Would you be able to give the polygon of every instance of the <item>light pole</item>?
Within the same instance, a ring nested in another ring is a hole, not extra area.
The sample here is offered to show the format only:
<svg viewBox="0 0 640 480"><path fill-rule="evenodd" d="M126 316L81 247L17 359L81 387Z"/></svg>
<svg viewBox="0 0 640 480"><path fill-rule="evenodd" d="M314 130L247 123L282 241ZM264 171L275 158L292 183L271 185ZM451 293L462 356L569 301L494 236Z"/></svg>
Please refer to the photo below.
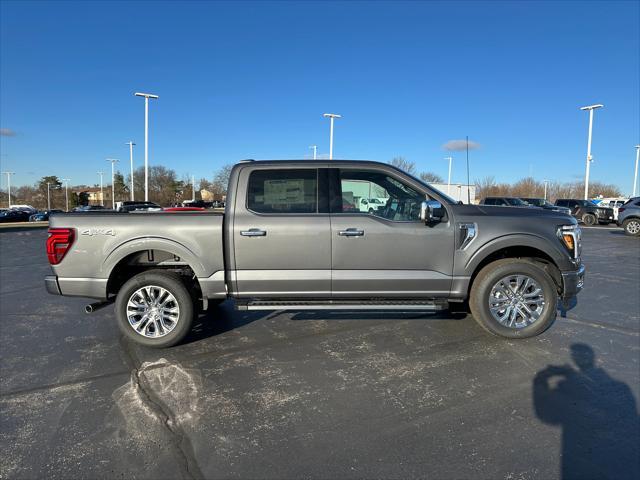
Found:
<svg viewBox="0 0 640 480"><path fill-rule="evenodd" d="M543 180L544 184L544 200L547 200L547 191L549 180Z"/></svg>
<svg viewBox="0 0 640 480"><path fill-rule="evenodd" d="M310 149L313 149L313 159L316 160L317 158L317 146L315 145L309 146Z"/></svg>
<svg viewBox="0 0 640 480"><path fill-rule="evenodd" d="M65 181L65 198L66 210L68 213L69 209L68 192L68 188L70 179L68 178L64 178L61 180Z"/></svg>
<svg viewBox="0 0 640 480"><path fill-rule="evenodd" d="M330 146L329 159L332 160L333 158L333 139L334 119L337 118L341 118L341 115L328 113L326 113L322 115L326 118L330 118Z"/></svg>
<svg viewBox="0 0 640 480"><path fill-rule="evenodd" d="M137 92L134 96L145 97L145 201L148 201L148 138L148 111L149 99L158 99L159 96L151 94L145 93L141 93Z"/></svg>
<svg viewBox="0 0 640 480"><path fill-rule="evenodd" d="M119 162L119 160L117 159L108 158L105 160L111 163L112 177L112 209L115 210L115 173L114 169L115 163Z"/></svg>
<svg viewBox="0 0 640 480"><path fill-rule="evenodd" d="M584 199L587 200L588 198L589 182L590 166L590 162L592 161L591 151L592 133L593 117L593 113L595 109L603 107L601 103L583 107L579 109L589 111L589 118L588 141L587 151L586 168L585 180Z"/></svg>
<svg viewBox="0 0 640 480"><path fill-rule="evenodd" d="M640 145L636 145L635 148L636 148L636 152L635 169L634 175L633 192L632 197L636 197L636 191L638 172L638 167L640 155Z"/></svg>
<svg viewBox="0 0 640 480"><path fill-rule="evenodd" d="M445 157L444 159L449 161L448 176L448 181L447 194L450 194L451 179L452 165L452 160L453 160L452 156L448 156L450 157Z"/></svg>
<svg viewBox="0 0 640 480"><path fill-rule="evenodd" d="M10 177L16 173L14 172L9 171L0 172L7 175L8 195L8 207L11 208L11 186Z"/></svg>
<svg viewBox="0 0 640 480"><path fill-rule="evenodd" d="M51 209L50 204L50 182L47 182L47 209L48 211Z"/></svg>
<svg viewBox="0 0 640 480"><path fill-rule="evenodd" d="M133 158L133 146L136 145L133 141L130 141L125 144L129 145L130 149L130 164L131 176L130 197L131 201L134 201L134 179Z"/></svg>
<svg viewBox="0 0 640 480"><path fill-rule="evenodd" d="M104 172L100 171L97 172L97 173L100 177L100 203L103 207L104 205L103 184L103 176Z"/></svg>

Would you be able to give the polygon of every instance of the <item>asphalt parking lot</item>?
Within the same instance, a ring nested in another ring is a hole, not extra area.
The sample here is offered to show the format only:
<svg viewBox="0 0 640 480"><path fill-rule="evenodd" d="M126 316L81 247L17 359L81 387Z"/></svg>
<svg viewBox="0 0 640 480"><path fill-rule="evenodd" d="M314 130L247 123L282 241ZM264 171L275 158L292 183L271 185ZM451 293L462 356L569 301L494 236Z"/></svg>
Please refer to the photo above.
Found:
<svg viewBox="0 0 640 480"><path fill-rule="evenodd" d="M575 308L540 337L519 342L490 337L465 314L305 312L235 312L227 302L203 317L185 344L166 350L149 350L129 344L119 335L109 307L89 316L82 313L85 300L50 296L44 291L43 278L50 271L44 251L45 230L0 231L0 389L1 438L0 478L299 478L612 478L638 478L640 460L638 408L640 382L640 240L624 236L619 228L584 230L584 258L588 280Z"/></svg>

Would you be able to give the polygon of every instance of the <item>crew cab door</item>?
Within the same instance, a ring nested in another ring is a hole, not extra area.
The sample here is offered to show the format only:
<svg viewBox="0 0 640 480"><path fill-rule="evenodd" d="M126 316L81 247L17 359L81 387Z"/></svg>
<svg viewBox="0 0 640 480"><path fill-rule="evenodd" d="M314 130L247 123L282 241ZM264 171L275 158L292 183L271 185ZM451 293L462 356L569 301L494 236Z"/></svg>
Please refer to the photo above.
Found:
<svg viewBox="0 0 640 480"><path fill-rule="evenodd" d="M235 288L234 296L260 298L329 297L331 288L331 264L330 219L328 211L326 169L319 169L317 164L307 167L288 167L280 165L276 166L246 167L240 172L232 222L232 252L230 279Z"/></svg>
<svg viewBox="0 0 640 480"><path fill-rule="evenodd" d="M409 180L389 173L385 169L365 168L340 168L330 169L331 239L332 249L332 296L346 298L379 298L384 297L407 298L448 297L451 288L453 265L454 229L450 217L429 227L419 219L421 202L427 199L426 194ZM380 198L383 206L363 213L357 206L360 198Z"/></svg>

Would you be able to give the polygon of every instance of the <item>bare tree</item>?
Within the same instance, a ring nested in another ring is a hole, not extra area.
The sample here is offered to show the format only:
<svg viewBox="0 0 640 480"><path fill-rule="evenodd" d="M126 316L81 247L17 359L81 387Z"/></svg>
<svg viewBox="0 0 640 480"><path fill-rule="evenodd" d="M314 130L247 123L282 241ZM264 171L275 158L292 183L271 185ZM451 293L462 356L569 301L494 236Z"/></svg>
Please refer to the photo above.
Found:
<svg viewBox="0 0 640 480"><path fill-rule="evenodd" d="M212 190L214 194L221 195L226 195L230 174L234 165L228 164L221 167L216 173L212 185Z"/></svg>
<svg viewBox="0 0 640 480"><path fill-rule="evenodd" d="M444 181L442 177L432 172L423 172L419 175L420 179L427 183L444 183Z"/></svg>
<svg viewBox="0 0 640 480"><path fill-rule="evenodd" d="M393 158L389 163L394 166L402 170L411 175L415 175L417 172L416 166L414 162L407 161L404 157L399 156Z"/></svg>

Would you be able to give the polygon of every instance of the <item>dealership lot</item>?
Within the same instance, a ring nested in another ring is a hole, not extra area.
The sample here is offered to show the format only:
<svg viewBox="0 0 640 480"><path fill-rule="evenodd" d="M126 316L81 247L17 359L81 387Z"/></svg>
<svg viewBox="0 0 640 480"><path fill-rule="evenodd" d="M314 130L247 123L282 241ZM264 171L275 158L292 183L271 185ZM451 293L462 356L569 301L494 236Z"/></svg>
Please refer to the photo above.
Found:
<svg viewBox="0 0 640 480"><path fill-rule="evenodd" d="M576 305L543 336L523 341L509 341L488 336L465 314L310 312L235 312L228 302L201 317L199 324L184 344L168 350L149 350L127 343L117 331L110 306L89 316L81 312L86 300L48 296L42 278L50 272L44 252L45 229L0 230L0 436L4 452L0 460L0 478L68 477L178 478L346 478L376 477L495 478L556 478L562 475L634 478L638 473L638 400L640 392L640 242L617 229L595 228L584 230L584 256L588 279Z"/></svg>

